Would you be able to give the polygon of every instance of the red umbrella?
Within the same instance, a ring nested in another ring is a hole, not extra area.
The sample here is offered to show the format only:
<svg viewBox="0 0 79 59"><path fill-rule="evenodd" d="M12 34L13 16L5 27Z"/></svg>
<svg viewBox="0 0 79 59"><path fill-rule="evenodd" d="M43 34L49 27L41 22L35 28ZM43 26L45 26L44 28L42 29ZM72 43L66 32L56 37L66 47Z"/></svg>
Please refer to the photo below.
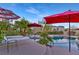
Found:
<svg viewBox="0 0 79 59"><path fill-rule="evenodd" d="M27 26L31 27L42 27L42 25L36 23L32 23Z"/></svg>
<svg viewBox="0 0 79 59"><path fill-rule="evenodd" d="M69 21L73 23L73 22L77 22L78 24L79 20L79 11L68 11L58 14L53 15L45 17L44 18L47 24L58 23L64 23L69 22Z"/></svg>
<svg viewBox="0 0 79 59"><path fill-rule="evenodd" d="M31 27L42 27L42 25L36 23L32 23L27 26ZM34 38L35 36L37 34L34 34ZM35 37L34 40L36 39Z"/></svg>
<svg viewBox="0 0 79 59"><path fill-rule="evenodd" d="M3 8L0 8L0 18L7 19L16 19L20 18L20 17L11 11Z"/></svg>
<svg viewBox="0 0 79 59"><path fill-rule="evenodd" d="M44 21L48 24L57 23L64 23L69 22L69 53L71 49L70 34L70 22L75 23L75 22L78 23L79 21L79 11L72 11L71 10L61 13L49 16L43 18L46 20Z"/></svg>

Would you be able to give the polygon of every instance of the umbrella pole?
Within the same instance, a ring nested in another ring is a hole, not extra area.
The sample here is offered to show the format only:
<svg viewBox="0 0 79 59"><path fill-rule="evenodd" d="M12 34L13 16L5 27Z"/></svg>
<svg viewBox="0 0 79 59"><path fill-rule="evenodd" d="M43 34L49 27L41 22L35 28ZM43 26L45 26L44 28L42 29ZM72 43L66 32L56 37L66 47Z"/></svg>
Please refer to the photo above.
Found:
<svg viewBox="0 0 79 59"><path fill-rule="evenodd" d="M71 37L70 28L70 15L69 17L69 52L71 52L71 39L70 41ZM70 10L69 9L69 11L70 11Z"/></svg>
<svg viewBox="0 0 79 59"><path fill-rule="evenodd" d="M69 52L71 52L71 43L70 36L71 38L70 29L70 21L69 23Z"/></svg>

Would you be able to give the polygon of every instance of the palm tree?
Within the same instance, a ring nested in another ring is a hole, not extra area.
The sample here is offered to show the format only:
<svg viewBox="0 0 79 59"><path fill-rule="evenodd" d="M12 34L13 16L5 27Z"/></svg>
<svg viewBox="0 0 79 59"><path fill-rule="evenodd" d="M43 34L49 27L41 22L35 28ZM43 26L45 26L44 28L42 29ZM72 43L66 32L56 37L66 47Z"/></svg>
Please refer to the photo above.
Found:
<svg viewBox="0 0 79 59"><path fill-rule="evenodd" d="M45 26L43 28L41 33L40 34L41 38L40 39L38 42L43 45L48 46L48 44L52 42L53 42L52 38L49 37L48 34L49 36L49 31L53 30L52 29L51 25L45 24ZM46 52L45 50L45 54L47 54L48 48L47 46ZM51 45L50 46L51 48Z"/></svg>
<svg viewBox="0 0 79 59"><path fill-rule="evenodd" d="M46 24L45 23L44 30L48 32L52 31L52 25Z"/></svg>
<svg viewBox="0 0 79 59"><path fill-rule="evenodd" d="M45 24L44 29L43 27L41 34L40 32L41 39L40 37L39 43L43 45L48 45L48 43L53 42L52 37L51 39L48 35L50 34L48 34L50 30L51 31L52 30L51 26L47 24Z"/></svg>
<svg viewBox="0 0 79 59"><path fill-rule="evenodd" d="M21 21L16 21L15 23L15 27L19 29L21 34L25 36L27 32L28 28L29 21L28 23L27 19L26 21L25 18L22 18Z"/></svg>
<svg viewBox="0 0 79 59"><path fill-rule="evenodd" d="M4 37L4 36L1 30L0 31L0 43L3 41Z"/></svg>
<svg viewBox="0 0 79 59"><path fill-rule="evenodd" d="M5 20L6 21L0 21L0 43L4 38L4 37L6 34L10 26L9 22Z"/></svg>

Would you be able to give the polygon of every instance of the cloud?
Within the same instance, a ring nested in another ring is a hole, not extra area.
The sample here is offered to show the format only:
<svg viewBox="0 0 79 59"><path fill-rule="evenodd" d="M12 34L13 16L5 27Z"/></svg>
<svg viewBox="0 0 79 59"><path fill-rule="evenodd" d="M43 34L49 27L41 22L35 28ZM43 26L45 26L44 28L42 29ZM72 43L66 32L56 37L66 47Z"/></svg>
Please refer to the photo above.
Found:
<svg viewBox="0 0 79 59"><path fill-rule="evenodd" d="M37 23L38 21L38 19L36 18L30 18L32 19L28 18L30 23Z"/></svg>
<svg viewBox="0 0 79 59"><path fill-rule="evenodd" d="M36 15L40 18L41 16L41 18L51 15L47 13L43 13L38 15Z"/></svg>
<svg viewBox="0 0 79 59"><path fill-rule="evenodd" d="M41 13L38 9L31 7L30 7L26 9L26 12L28 12L33 14L37 16L38 18L43 17L50 15L49 13Z"/></svg>
<svg viewBox="0 0 79 59"><path fill-rule="evenodd" d="M43 17L48 16L48 14L40 14L39 17Z"/></svg>
<svg viewBox="0 0 79 59"><path fill-rule="evenodd" d="M26 13L27 12L37 15L41 13L36 9L32 7L30 7L26 9Z"/></svg>
<svg viewBox="0 0 79 59"><path fill-rule="evenodd" d="M26 9L26 12L28 12L35 15L36 17L37 18L33 18L32 21L29 22L37 22L39 21L37 20L42 20L43 18L43 17L51 15L48 13L43 13L39 11L39 10L32 7L30 7ZM33 21L33 20L34 20L35 21Z"/></svg>

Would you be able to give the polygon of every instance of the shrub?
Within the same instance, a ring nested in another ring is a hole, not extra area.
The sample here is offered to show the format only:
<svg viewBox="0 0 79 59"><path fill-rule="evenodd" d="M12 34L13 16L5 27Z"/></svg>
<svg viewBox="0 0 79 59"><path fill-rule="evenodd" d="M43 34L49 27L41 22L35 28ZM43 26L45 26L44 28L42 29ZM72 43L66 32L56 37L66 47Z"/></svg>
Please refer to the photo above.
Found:
<svg viewBox="0 0 79 59"><path fill-rule="evenodd" d="M2 32L0 30L0 44L4 38L4 36Z"/></svg>
<svg viewBox="0 0 79 59"><path fill-rule="evenodd" d="M11 30L13 31L7 31L6 35L9 36L20 35L20 32L15 30Z"/></svg>
<svg viewBox="0 0 79 59"><path fill-rule="evenodd" d="M49 41L45 38L41 38L39 41L39 43L43 45L47 45Z"/></svg>
<svg viewBox="0 0 79 59"><path fill-rule="evenodd" d="M63 34L63 31L55 31L53 32L48 32L48 34Z"/></svg>

